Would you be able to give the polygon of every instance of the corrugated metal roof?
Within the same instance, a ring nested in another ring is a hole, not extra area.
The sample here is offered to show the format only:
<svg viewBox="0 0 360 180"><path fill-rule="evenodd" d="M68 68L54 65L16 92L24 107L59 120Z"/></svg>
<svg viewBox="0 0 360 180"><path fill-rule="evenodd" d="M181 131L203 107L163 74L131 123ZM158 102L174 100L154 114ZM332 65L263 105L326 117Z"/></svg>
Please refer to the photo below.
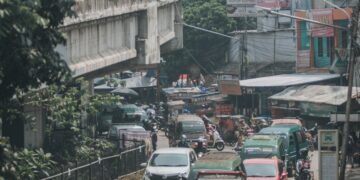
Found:
<svg viewBox="0 0 360 180"><path fill-rule="evenodd" d="M197 87L191 87L177 88L172 87L168 88L163 88L162 90L167 94L183 93L199 93L202 91Z"/></svg>
<svg viewBox="0 0 360 180"><path fill-rule="evenodd" d="M334 79L341 77L337 74L283 74L281 75L270 76L251 79L241 80L240 82L240 86L243 87L284 87L296 85L300 85L317 82Z"/></svg>
<svg viewBox="0 0 360 180"><path fill-rule="evenodd" d="M307 102L324 104L335 105L340 105L346 102L347 98L347 94L348 88L345 86L337 86L315 85L307 85L309 86L294 87L290 87L281 92L269 97L269 99L276 100L294 101ZM352 97L354 98L360 95L360 94L357 93L357 88L353 87L352 93Z"/></svg>

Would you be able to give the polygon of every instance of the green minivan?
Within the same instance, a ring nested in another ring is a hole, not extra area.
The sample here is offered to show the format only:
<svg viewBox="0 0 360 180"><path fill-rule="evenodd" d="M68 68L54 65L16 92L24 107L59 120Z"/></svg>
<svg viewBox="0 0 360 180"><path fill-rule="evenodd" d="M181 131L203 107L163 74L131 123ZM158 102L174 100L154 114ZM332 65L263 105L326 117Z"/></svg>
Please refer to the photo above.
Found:
<svg viewBox="0 0 360 180"><path fill-rule="evenodd" d="M241 172L241 158L234 152L210 152L206 154L192 165L189 177L189 179L196 179L197 176L198 178L198 173L201 172L210 172L208 173L221 171L224 172Z"/></svg>
<svg viewBox="0 0 360 180"><path fill-rule="evenodd" d="M300 154L304 152L308 153L308 144L306 140L305 133L305 132L302 126L297 125L293 124L280 124L273 126L261 129L259 133L260 134L275 134L283 137L285 140L286 155L287 155L286 163L287 169L289 176L292 176L296 168L295 168L297 160L301 158Z"/></svg>
<svg viewBox="0 0 360 180"><path fill-rule="evenodd" d="M275 156L279 159L285 160L285 149L286 147L285 140L282 136L276 135L268 135L256 134L248 138L246 138L240 152L240 156L242 160L256 158L271 158Z"/></svg>

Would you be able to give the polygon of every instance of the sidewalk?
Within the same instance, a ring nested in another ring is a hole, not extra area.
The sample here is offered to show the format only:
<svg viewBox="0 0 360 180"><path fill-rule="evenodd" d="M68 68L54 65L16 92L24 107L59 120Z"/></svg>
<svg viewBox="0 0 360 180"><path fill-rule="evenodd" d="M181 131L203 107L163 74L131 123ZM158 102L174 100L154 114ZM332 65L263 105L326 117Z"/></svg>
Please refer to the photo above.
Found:
<svg viewBox="0 0 360 180"><path fill-rule="evenodd" d="M344 179L349 180L359 180L360 178L360 166L355 165L355 167L353 168L347 167L346 172L346 178Z"/></svg>

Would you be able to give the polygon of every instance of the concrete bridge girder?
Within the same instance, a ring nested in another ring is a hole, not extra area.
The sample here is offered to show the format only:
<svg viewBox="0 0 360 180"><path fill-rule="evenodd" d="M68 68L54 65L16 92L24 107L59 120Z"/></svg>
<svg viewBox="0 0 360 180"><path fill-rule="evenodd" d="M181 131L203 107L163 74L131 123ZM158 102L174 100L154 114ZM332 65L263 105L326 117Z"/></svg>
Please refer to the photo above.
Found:
<svg viewBox="0 0 360 180"><path fill-rule="evenodd" d="M181 2L177 0L164 0L160 1L150 0L134 0L116 1L110 2L110 0L83 0L78 2L75 8L79 13L79 17L71 19L66 19L64 25L61 29L67 36L67 44L64 48L60 46L56 49L61 53L73 72L73 77L84 76L93 77L97 75L101 76L108 69L114 70L114 66L123 69L127 67L121 67L121 62L125 66L132 63L132 66L143 65L159 64L161 51L167 52L177 49L182 48L182 24L180 29L174 21L181 22Z"/></svg>

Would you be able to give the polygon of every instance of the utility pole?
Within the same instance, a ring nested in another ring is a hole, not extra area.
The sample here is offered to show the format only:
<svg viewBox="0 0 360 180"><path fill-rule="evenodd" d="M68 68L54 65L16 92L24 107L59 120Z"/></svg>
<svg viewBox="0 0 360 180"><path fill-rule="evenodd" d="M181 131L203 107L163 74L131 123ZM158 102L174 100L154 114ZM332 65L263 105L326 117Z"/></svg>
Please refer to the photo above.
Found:
<svg viewBox="0 0 360 180"><path fill-rule="evenodd" d="M356 42L358 28L359 12L360 5L360 1L359 0L357 7L353 8L352 19L356 20L354 21L350 19L348 20L352 22L351 24L350 31L351 34L349 47L350 46L349 72L348 85L348 89L346 107L346 112L345 121L343 129L342 147L341 150L341 159L339 179L342 180L346 179L345 178L346 162L346 156L347 144L349 133L349 122L351 106L352 94L353 81L354 71L355 62L354 45Z"/></svg>
<svg viewBox="0 0 360 180"><path fill-rule="evenodd" d="M244 69L245 67L244 71L244 74L242 79L246 79L247 77L247 24L248 24L247 20L247 16L245 16L245 29L244 44L245 42L244 47L243 62L244 64L244 60L246 61L244 65L243 63Z"/></svg>
<svg viewBox="0 0 360 180"><path fill-rule="evenodd" d="M276 34L278 23L278 18L279 16L277 15L273 17L275 18L274 22L274 38L273 49L274 47L273 52L273 61L272 72L273 76L275 73L275 69L276 55Z"/></svg>
<svg viewBox="0 0 360 180"><path fill-rule="evenodd" d="M157 65L156 72L156 100L158 107L160 104L161 89L160 82L160 70L161 62Z"/></svg>

